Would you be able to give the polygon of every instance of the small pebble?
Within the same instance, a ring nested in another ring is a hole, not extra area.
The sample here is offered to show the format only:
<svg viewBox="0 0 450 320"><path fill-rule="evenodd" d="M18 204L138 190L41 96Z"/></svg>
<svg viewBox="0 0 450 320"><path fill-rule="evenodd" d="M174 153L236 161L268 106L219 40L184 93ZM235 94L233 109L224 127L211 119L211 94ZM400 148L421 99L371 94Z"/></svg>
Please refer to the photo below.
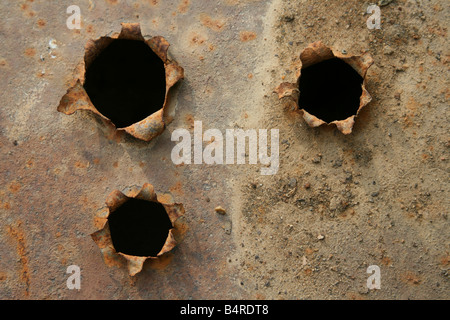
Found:
<svg viewBox="0 0 450 320"><path fill-rule="evenodd" d="M216 212L222 215L225 215L226 214L226 210L220 206L217 206L215 209Z"/></svg>

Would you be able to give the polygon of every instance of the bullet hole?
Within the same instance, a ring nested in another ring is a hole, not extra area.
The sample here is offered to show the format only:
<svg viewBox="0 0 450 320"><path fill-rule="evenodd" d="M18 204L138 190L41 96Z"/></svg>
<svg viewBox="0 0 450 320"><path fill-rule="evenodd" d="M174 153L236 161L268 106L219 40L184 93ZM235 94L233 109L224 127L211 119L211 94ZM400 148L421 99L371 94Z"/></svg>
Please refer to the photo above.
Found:
<svg viewBox="0 0 450 320"><path fill-rule="evenodd" d="M298 104L300 109L306 110L307 112L328 123L337 120L343 120L351 116L356 114L360 104L360 99L362 91L363 78L352 67L342 60L338 58L332 58L307 67L301 70L301 74L299 84L300 95Z"/></svg>
<svg viewBox="0 0 450 320"><path fill-rule="evenodd" d="M91 101L100 113L111 120L117 128L124 128L142 120L162 108L164 104L166 92L165 69L164 63L145 42L136 40L116 39L98 55L86 71L84 87Z"/></svg>
<svg viewBox="0 0 450 320"><path fill-rule="evenodd" d="M108 221L113 245L116 251L125 254L135 256L156 257L163 247L168 236L169 230L173 228L172 224L165 209L162 204L144 200L131 198L108 216Z"/></svg>

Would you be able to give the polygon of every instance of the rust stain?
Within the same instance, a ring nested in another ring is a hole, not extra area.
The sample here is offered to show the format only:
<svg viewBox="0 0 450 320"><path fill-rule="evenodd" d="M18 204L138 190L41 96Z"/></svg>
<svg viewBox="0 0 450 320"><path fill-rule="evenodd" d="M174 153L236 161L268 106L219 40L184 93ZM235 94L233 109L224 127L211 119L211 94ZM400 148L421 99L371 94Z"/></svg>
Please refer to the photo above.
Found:
<svg viewBox="0 0 450 320"><path fill-rule="evenodd" d="M170 191L179 195L183 195L184 193L183 191L181 182L177 182L176 184L169 189Z"/></svg>
<svg viewBox="0 0 450 320"><path fill-rule="evenodd" d="M440 265L443 267L448 267L450 263L450 255L448 254L447 254L441 258L440 261Z"/></svg>
<svg viewBox="0 0 450 320"><path fill-rule="evenodd" d="M251 41L256 39L257 35L255 32L249 31L243 31L241 32L240 33L240 40L243 42Z"/></svg>
<svg viewBox="0 0 450 320"><path fill-rule="evenodd" d="M0 67L5 67L7 65L7 61L4 59L0 59Z"/></svg>
<svg viewBox="0 0 450 320"><path fill-rule="evenodd" d="M419 285L422 281L416 274L410 271L409 271L404 274L403 273L402 280L405 282L411 285Z"/></svg>
<svg viewBox="0 0 450 320"><path fill-rule="evenodd" d="M191 35L191 38L190 43L193 45L201 45L207 40L204 37L196 33L195 33Z"/></svg>
<svg viewBox="0 0 450 320"><path fill-rule="evenodd" d="M114 169L115 168L118 168L119 164L118 160L117 162L116 160L113 164Z"/></svg>
<svg viewBox="0 0 450 320"><path fill-rule="evenodd" d="M191 114L187 114L185 117L185 120L187 124L188 124L190 129L193 129L194 127L194 118Z"/></svg>
<svg viewBox="0 0 450 320"><path fill-rule="evenodd" d="M222 31L223 27L224 27L225 23L223 20L217 19L215 20L206 14L204 14L204 13L200 15L200 20L203 25L208 28L214 31Z"/></svg>
<svg viewBox="0 0 450 320"><path fill-rule="evenodd" d="M117 5L118 4L118 0L106 0L109 4L113 5Z"/></svg>
<svg viewBox="0 0 450 320"><path fill-rule="evenodd" d="M382 264L386 266L390 266L392 264L392 260L388 257L383 257L381 263L382 261Z"/></svg>
<svg viewBox="0 0 450 320"><path fill-rule="evenodd" d="M16 224L16 226L7 226L6 228L8 233L17 243L17 254L18 254L21 266L20 279L25 284L26 288L25 292L25 296L29 296L30 282L30 274L28 264L28 257L26 253L26 248L25 235L21 227L22 223L20 220Z"/></svg>
<svg viewBox="0 0 450 320"><path fill-rule="evenodd" d="M26 164L27 169L28 168L32 168L34 165L34 161L32 158L28 160Z"/></svg>
<svg viewBox="0 0 450 320"><path fill-rule="evenodd" d="M9 185L9 189L12 193L16 193L20 190L21 186L18 182L15 181L13 182Z"/></svg>
<svg viewBox="0 0 450 320"><path fill-rule="evenodd" d="M157 6L159 4L159 0L149 0L150 5L155 6Z"/></svg>
<svg viewBox="0 0 450 320"><path fill-rule="evenodd" d="M87 163L80 161L76 161L74 166L77 168L83 169L89 167L89 162L85 162Z"/></svg>
<svg viewBox="0 0 450 320"><path fill-rule="evenodd" d="M7 274L4 272L0 272L0 281L3 281L7 279Z"/></svg>
<svg viewBox="0 0 450 320"><path fill-rule="evenodd" d="M182 0L178 7L178 11L181 13L185 13L187 12L189 8L190 2L189 0Z"/></svg>
<svg viewBox="0 0 450 320"><path fill-rule="evenodd" d="M36 50L33 48L27 48L24 53L26 56L31 57L35 55L36 54Z"/></svg>
<svg viewBox="0 0 450 320"><path fill-rule="evenodd" d="M37 21L37 25L41 28L45 26L46 25L46 21L44 19L40 19Z"/></svg>
<svg viewBox="0 0 450 320"><path fill-rule="evenodd" d="M93 24L92 26L91 24L86 27L86 32L89 33L93 33L94 31L94 29Z"/></svg>

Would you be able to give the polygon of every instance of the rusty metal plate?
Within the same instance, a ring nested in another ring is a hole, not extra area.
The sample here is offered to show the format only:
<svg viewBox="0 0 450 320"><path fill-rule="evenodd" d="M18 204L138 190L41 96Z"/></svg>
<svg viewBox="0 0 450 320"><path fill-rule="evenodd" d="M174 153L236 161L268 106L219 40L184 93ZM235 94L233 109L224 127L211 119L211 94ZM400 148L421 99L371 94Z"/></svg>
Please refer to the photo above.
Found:
<svg viewBox="0 0 450 320"><path fill-rule="evenodd" d="M450 4L446 0L418 1L397 0L380 6L381 29L369 29L367 22L374 13L366 11L370 3L358 1L266 0L232 0L210 1L180 0L80 0L74 1L10 0L0 2L0 92L0 299L424 299L449 299L449 142L448 117L450 49L448 39ZM61 99L76 82L85 53L85 46L92 40L119 34L123 24L139 24L144 39L160 36L169 42L168 55L184 69L184 78L168 92L166 111L171 121L149 143L126 134L116 134L96 114L78 111L69 116L57 111ZM111 192L137 190L146 184L152 184L156 193L184 206L183 239L160 262L146 260L140 273L130 277L125 259L107 263L90 235L98 230L96 220ZM333 126L308 127L290 99L280 99L274 91L281 83L296 83L300 54L309 44L319 41L351 57L368 53L374 60L364 79L373 101L361 109L350 134L344 136ZM170 155L176 143L171 136L178 129L185 129L193 136L200 120L204 130L279 130L279 168L274 175L262 175L263 164L259 161L245 164L174 164ZM368 289L369 266L378 266L381 273L381 289ZM67 287L69 265L80 267L80 290ZM74 11L66 11L72 4L80 8L80 29L70 29L67 24Z"/></svg>

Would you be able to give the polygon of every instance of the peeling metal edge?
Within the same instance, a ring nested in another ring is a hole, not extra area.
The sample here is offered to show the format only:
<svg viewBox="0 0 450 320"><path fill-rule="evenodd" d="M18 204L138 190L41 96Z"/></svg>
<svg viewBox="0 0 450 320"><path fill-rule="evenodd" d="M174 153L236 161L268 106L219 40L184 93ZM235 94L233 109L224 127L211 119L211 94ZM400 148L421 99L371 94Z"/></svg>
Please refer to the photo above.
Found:
<svg viewBox="0 0 450 320"><path fill-rule="evenodd" d="M75 113L78 110L87 110L92 112L101 118L105 124L117 132L124 132L140 140L149 141L162 133L165 128L166 124L170 123L171 119L164 119L164 112L166 108L170 89L180 80L184 78L184 69L176 62L169 59L168 52L169 44L165 38L161 36L156 36L146 41L142 35L139 23L122 23L122 29L120 34L115 34L110 37L101 37L96 40L91 40L86 44L84 61L78 65L75 71L76 80L74 85L69 88L61 100L57 110L68 115ZM142 120L127 127L121 128L117 128L111 120L99 112L93 104L83 86L85 79L84 79L86 70L102 50L106 48L114 39L125 39L143 41L160 57L164 64L166 85L165 98L162 108Z"/></svg>
<svg viewBox="0 0 450 320"><path fill-rule="evenodd" d="M300 54L300 58L297 64L296 76L297 80L295 83L283 82L273 91L278 94L279 99L287 98L295 104L297 110L302 114L303 118L310 127L318 127L322 125L335 125L339 131L346 135L351 133L355 122L355 118L359 115L360 111L373 99L367 90L367 81L366 77L367 71L374 62L372 57L367 53L360 55L345 55L336 50L328 47L320 41L317 41L308 45ZM335 57L343 60L347 63L363 78L362 89L362 94L360 98L360 104L355 114L343 120L336 120L328 123L309 113L303 109L299 109L298 100L300 95L299 84L302 68L330 59Z"/></svg>
<svg viewBox="0 0 450 320"><path fill-rule="evenodd" d="M182 237L178 237L182 231L177 222L180 217L184 216L185 211L182 204L168 201L166 202L159 201L152 185L146 182L140 189L132 189L125 193L115 190L110 193L105 201L106 207L98 211L94 220L94 223L99 230L91 234L91 237L101 251L105 264L109 266L121 266L121 257L127 261L128 272L130 276L134 276L142 270L144 263L147 259L158 260L164 255L168 253L175 247ZM108 219L109 215L131 198L161 203L164 207L173 226L169 231L167 238L162 248L156 257L150 256L135 256L117 252L114 248L108 223Z"/></svg>

